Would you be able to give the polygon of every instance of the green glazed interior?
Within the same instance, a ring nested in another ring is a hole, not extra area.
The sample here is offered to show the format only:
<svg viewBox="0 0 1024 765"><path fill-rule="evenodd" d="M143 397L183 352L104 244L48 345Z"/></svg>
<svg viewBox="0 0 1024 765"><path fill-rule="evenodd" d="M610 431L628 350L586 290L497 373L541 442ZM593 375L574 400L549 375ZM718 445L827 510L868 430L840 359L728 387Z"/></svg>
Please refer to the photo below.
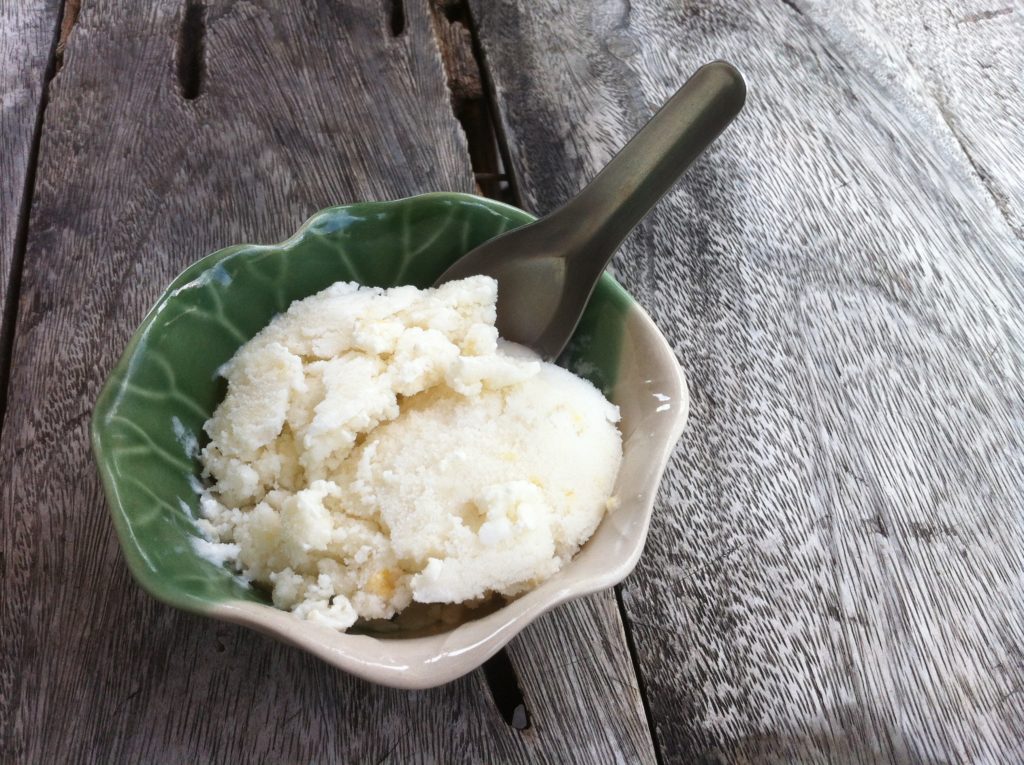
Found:
<svg viewBox="0 0 1024 765"><path fill-rule="evenodd" d="M463 194L437 193L388 202L363 203L325 209L315 215L288 241L270 246L243 245L226 248L199 260L175 279L140 325L100 393L92 419L92 445L121 545L134 576L149 593L166 602L195 612L228 600L267 602L265 596L227 569L198 556L191 544L198 512L199 448L206 442L202 427L224 395L225 383L216 373L235 351L296 299L308 296L340 280L378 286L405 284L427 287L457 258L484 241L533 220L531 214L494 201ZM610 396L615 381L623 324L633 299L607 274L600 282L561 363L589 379Z"/></svg>

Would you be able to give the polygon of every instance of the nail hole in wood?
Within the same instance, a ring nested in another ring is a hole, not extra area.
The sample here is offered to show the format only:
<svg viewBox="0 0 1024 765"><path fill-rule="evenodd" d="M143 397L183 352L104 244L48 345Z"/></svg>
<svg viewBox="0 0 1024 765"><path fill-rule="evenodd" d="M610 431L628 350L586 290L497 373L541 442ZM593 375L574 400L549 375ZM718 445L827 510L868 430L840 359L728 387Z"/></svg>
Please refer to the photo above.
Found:
<svg viewBox="0 0 1024 765"><path fill-rule="evenodd" d="M199 0L187 0L178 42L177 55L177 73L180 92L184 99L193 100L201 94L204 74L205 40L206 27L205 18L205 8Z"/></svg>
<svg viewBox="0 0 1024 765"><path fill-rule="evenodd" d="M502 649L483 665L484 674L497 708L505 721L516 730L524 730L530 727L530 717L515 669L506 651Z"/></svg>
<svg viewBox="0 0 1024 765"><path fill-rule="evenodd" d="M404 0L386 0L388 8L390 30L393 37L400 37L405 31L406 21L404 4Z"/></svg>

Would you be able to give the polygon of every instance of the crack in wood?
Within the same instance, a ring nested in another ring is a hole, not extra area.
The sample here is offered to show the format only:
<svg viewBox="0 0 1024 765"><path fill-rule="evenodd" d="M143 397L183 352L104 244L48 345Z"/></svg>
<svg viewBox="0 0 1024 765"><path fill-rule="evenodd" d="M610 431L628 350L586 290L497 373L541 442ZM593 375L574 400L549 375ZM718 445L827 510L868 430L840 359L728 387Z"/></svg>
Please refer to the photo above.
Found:
<svg viewBox="0 0 1024 765"><path fill-rule="evenodd" d="M1019 239L1024 239L1024 232L1015 226L1011 212L1009 200L995 185L991 177L970 149L962 134L956 117L948 103L943 92L937 91L931 95L941 117L971 168L1001 216L1009 227Z"/></svg>
<svg viewBox="0 0 1024 765"><path fill-rule="evenodd" d="M176 68L180 94L185 100L193 100L201 96L205 71L206 8L200 0L186 0L185 10L179 35L176 56Z"/></svg>
<svg viewBox="0 0 1024 765"><path fill-rule="evenodd" d="M45 113L48 103L49 86L57 72L58 46L63 37L65 6L58 12L45 72L30 145L20 208L18 216L6 295L0 325L0 434L2 434L6 418L9 385L13 364L14 343L21 292L22 275L26 250L40 144ZM77 15L78 0L69 0L69 4Z"/></svg>

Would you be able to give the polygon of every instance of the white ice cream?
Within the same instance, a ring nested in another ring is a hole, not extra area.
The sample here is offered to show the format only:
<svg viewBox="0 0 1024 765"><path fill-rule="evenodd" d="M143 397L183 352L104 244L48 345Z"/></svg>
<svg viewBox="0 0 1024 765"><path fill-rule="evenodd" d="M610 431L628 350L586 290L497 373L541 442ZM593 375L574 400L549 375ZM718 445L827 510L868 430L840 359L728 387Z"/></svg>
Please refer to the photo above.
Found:
<svg viewBox="0 0 1024 765"><path fill-rule="evenodd" d="M382 290L342 282L295 304L238 351L223 371L228 381L227 396L205 427L211 439L201 455L212 486L203 496L201 529L216 544L205 551L232 561L244 576L271 588L275 605L343 630L359 619L389 618L412 603L459 603L497 593L509 596L524 592L557 571L592 534L606 511L621 458L618 412L591 384L558 367L535 360L518 348L499 344L495 327L496 282L486 277L474 277L429 290L404 287Z"/></svg>

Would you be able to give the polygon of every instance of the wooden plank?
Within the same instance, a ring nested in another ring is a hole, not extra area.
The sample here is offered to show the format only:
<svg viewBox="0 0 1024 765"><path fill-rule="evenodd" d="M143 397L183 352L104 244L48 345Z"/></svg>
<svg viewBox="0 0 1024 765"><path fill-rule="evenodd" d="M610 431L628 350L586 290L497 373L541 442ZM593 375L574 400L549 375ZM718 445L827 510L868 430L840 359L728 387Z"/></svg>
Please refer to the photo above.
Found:
<svg viewBox="0 0 1024 765"><path fill-rule="evenodd" d="M606 596L574 607L577 618L549 645L547 627L529 631L515 642L518 655L538 663L519 670L533 725L522 732L505 723L480 672L438 690L407 693L370 686L256 634L174 611L149 599L134 585L121 559L90 457L86 424L101 380L164 285L189 261L233 241L279 241L316 209L332 204L435 190L473 188L467 146L453 117L427 4L405 2L396 37L384 3L207 2L95 0L84 5L53 86L42 143L13 364L9 424L0 447L0 491L4 547L3 648L0 652L0 760L7 762L196 762L219 761L458 762L650 761L653 751L637 695L609 689L635 684L617 613ZM586 658L560 671L543 672L544 662L571 662L570 651ZM182 26L197 34L181 43Z"/></svg>
<svg viewBox="0 0 1024 765"><path fill-rule="evenodd" d="M864 63L898 78L911 70L921 81L920 89L927 102L922 103L923 109L934 110L968 159L996 205L1019 237L1024 240L1024 131L1024 91L1019 74L1024 70L1024 5L1018 0L984 3L968 0L947 0L941 4L924 0L877 0L860 4L837 4L820 0L796 0L796 4L827 29L837 45L847 43L848 55L860 56ZM869 51L856 43L866 38L875 43Z"/></svg>
<svg viewBox="0 0 1024 765"><path fill-rule="evenodd" d="M32 172L36 131L41 116L47 72L54 52L55 35L62 5L61 0L32 0L28 2L8 2L0 4L0 171L0 425L3 417L10 333L16 307L6 305L9 298L16 298L12 284L17 284L28 197L32 191L28 187Z"/></svg>
<svg viewBox="0 0 1024 765"><path fill-rule="evenodd" d="M527 207L543 214L559 205L592 176L699 64L721 56L747 73L751 92L745 112L622 249L613 268L666 332L690 378L693 414L662 489L646 553L622 592L660 750L666 762L912 762L1021 761L1024 700L1021 498L1024 494L1024 319L1018 299L1024 287L1020 242L914 73L875 71L869 53L901 41L856 38L803 11L801 2L750 3L739 0L560 2L556 0L472 1L517 184Z"/></svg>

